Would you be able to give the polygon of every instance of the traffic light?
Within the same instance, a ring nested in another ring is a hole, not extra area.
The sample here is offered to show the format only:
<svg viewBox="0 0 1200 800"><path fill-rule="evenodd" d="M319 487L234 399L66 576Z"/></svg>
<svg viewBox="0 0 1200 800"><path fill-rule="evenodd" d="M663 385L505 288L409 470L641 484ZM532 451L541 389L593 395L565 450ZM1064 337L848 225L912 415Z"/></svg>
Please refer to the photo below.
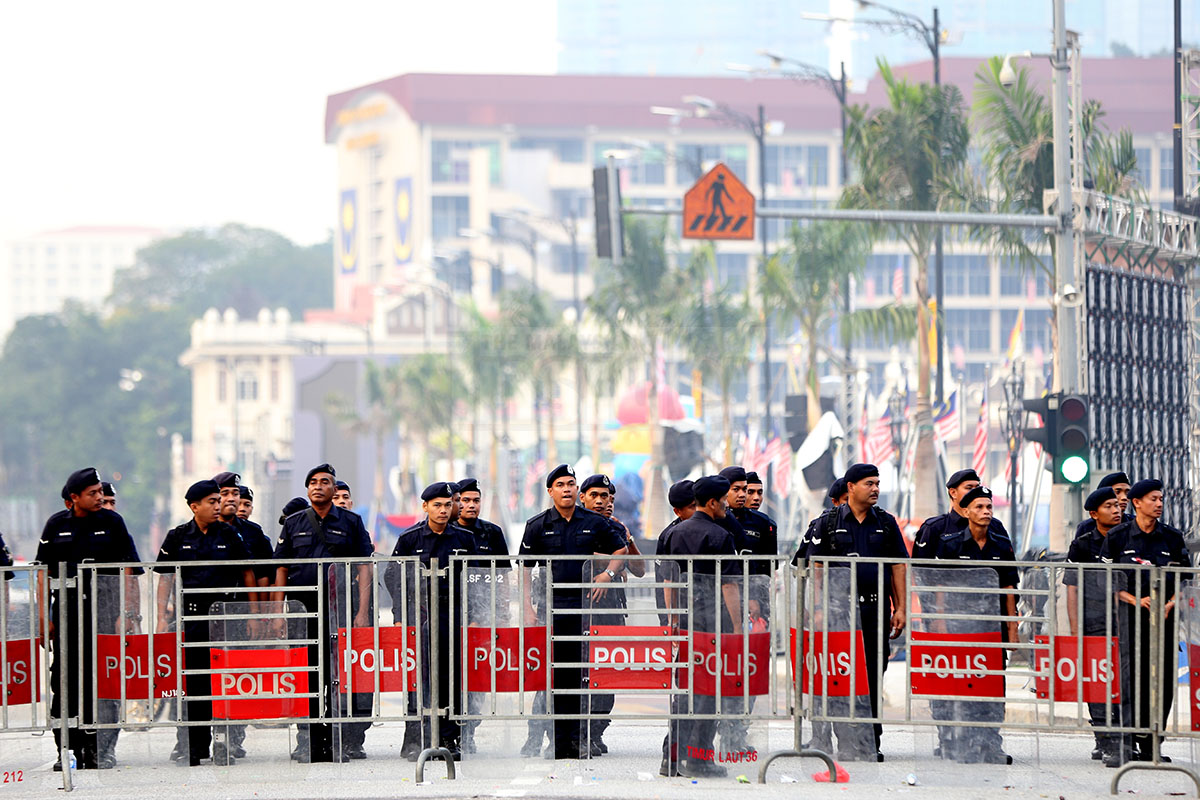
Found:
<svg viewBox="0 0 1200 800"><path fill-rule="evenodd" d="M1025 410L1039 415L1043 421L1041 426L1023 428L1023 435L1026 440L1038 443L1050 458L1050 462L1053 463L1058 440L1056 435L1057 411L1060 395L1054 394L1049 394L1036 398L1023 399L1022 403Z"/></svg>
<svg viewBox="0 0 1200 800"><path fill-rule="evenodd" d="M1075 394L1063 394L1058 404L1056 427L1057 446L1053 455L1053 479L1055 483L1080 484L1086 480L1090 471L1089 403L1087 396Z"/></svg>
<svg viewBox="0 0 1200 800"><path fill-rule="evenodd" d="M614 259L614 239L617 246L616 257L624 257L624 232L622 215L620 211L622 204L619 180L610 180L610 171L608 166L593 168L593 188L595 235L597 257ZM618 228L614 237L613 225Z"/></svg>

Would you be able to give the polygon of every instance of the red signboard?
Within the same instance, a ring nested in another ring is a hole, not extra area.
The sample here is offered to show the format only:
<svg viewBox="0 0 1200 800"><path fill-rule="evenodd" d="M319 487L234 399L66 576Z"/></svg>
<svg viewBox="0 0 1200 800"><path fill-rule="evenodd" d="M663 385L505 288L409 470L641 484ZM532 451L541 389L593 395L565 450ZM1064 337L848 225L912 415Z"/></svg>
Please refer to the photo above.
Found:
<svg viewBox="0 0 1200 800"><path fill-rule="evenodd" d="M979 647L979 643L1001 643L1000 631L981 633L936 633L911 631L911 686L913 694L940 697L1003 697L1005 693L1004 675L998 672L1004 668L1003 650L997 647ZM998 674L982 675L984 670L996 670ZM938 644L919 644L931 640Z"/></svg>
<svg viewBox="0 0 1200 800"><path fill-rule="evenodd" d="M375 692L375 676L379 674L380 692L393 692L412 691L416 689L416 657L417 635L415 625L407 628L389 626L379 628L378 648L375 647L375 633L373 628L352 628L350 650L346 646L346 628L340 628L338 632L338 658L341 692Z"/></svg>
<svg viewBox="0 0 1200 800"><path fill-rule="evenodd" d="M466 675L468 691L485 692L518 692L521 688L520 677L523 673L523 691L544 691L548 686L546 647L547 642L546 627L506 628L476 627L467 627ZM524 630L524 652L520 650L520 634ZM495 683L492 679L494 669Z"/></svg>
<svg viewBox="0 0 1200 800"><path fill-rule="evenodd" d="M851 693L851 664L855 676L853 689L856 696L869 696L868 674L861 630L855 630L855 648L851 653L849 631L813 631L805 630L801 676L802 691L807 694L834 697L848 697ZM790 649L792 664L796 664L796 629L790 629Z"/></svg>
<svg viewBox="0 0 1200 800"><path fill-rule="evenodd" d="M1107 645L1103 636L1083 636L1083 657L1078 656L1078 637L1067 635L1054 637L1053 648L1054 664L1054 697L1055 701L1074 702L1079 700L1078 688L1082 677L1083 701L1093 703L1104 703L1110 695L1114 704L1120 703L1119 653L1117 636L1109 638ZM1044 651L1036 651L1036 670L1044 675L1035 679L1035 689L1039 698L1049 698L1049 682L1044 673L1049 672L1049 654ZM1034 643L1044 645L1049 643L1049 636L1034 636Z"/></svg>
<svg viewBox="0 0 1200 800"><path fill-rule="evenodd" d="M672 628L664 626L590 626L589 661L593 665L589 671L589 684L592 689L662 689L671 687L671 664L678 662L684 642L667 640L659 641L630 637L657 637L661 639L673 635Z"/></svg>
<svg viewBox="0 0 1200 800"><path fill-rule="evenodd" d="M694 690L697 695L712 696L717 695L717 679L719 674L722 696L742 696L746 691L746 684L750 695L766 695L769 690L769 679L770 632L749 633L749 651L745 653L743 634L721 634L719 659L716 634L709 633L693 633L691 650L680 661L690 661L696 684ZM677 687L684 689L689 688L688 669L679 668L676 677Z"/></svg>
<svg viewBox="0 0 1200 800"><path fill-rule="evenodd" d="M1191 714L1191 727L1193 731L1200 731L1200 645L1188 644L1189 682Z"/></svg>
<svg viewBox="0 0 1200 800"><path fill-rule="evenodd" d="M0 689L10 705L20 705L41 701L39 678L40 652L37 640L32 639L7 640L4 644L5 650L2 675L0 673Z"/></svg>
<svg viewBox="0 0 1200 800"><path fill-rule="evenodd" d="M185 691L176 671L177 641L178 635L174 633L157 633L153 640L153 666L150 661L150 634L117 635L113 634L98 634L96 656L98 673L96 682L98 697L104 699L120 699L122 678L125 685L125 698L142 700L176 696L177 692ZM121 639L125 641L123 658L121 651Z"/></svg>
<svg viewBox="0 0 1200 800"><path fill-rule="evenodd" d="M309 692L309 674L306 670L308 660L306 646L282 649L224 649L212 648L210 652L211 668L232 671L212 674L212 694L217 697L243 698L213 701L213 719L258 719L304 717L308 716L308 698L288 696ZM281 697L263 697L263 695L285 695Z"/></svg>

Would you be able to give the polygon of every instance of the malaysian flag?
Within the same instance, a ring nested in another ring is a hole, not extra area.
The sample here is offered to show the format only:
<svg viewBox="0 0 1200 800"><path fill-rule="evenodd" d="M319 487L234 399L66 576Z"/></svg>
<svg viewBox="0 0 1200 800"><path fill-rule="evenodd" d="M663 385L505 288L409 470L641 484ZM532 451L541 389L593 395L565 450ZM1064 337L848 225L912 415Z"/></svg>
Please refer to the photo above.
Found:
<svg viewBox="0 0 1200 800"><path fill-rule="evenodd" d="M935 441L939 441L944 443L952 441L958 438L960 429L960 420L957 391L952 392L945 404L937 404L934 409L934 421Z"/></svg>
<svg viewBox="0 0 1200 800"><path fill-rule="evenodd" d="M777 435L770 440L764 451L766 462L772 465L774 469L774 484L772 488L774 493L782 497L786 497L789 489L792 454L789 444Z"/></svg>
<svg viewBox="0 0 1200 800"><path fill-rule="evenodd" d="M894 270L892 281L892 292L897 304L902 300L904 293L904 275L903 266L901 262Z"/></svg>
<svg viewBox="0 0 1200 800"><path fill-rule="evenodd" d="M988 422L986 392L980 406L978 421L974 439L972 467L980 476L984 475L986 470L988 447Z"/></svg>
<svg viewBox="0 0 1200 800"><path fill-rule="evenodd" d="M863 462L877 464L885 463L894 456L895 450L893 445L890 427L890 409L886 409L871 429L867 439L863 454Z"/></svg>

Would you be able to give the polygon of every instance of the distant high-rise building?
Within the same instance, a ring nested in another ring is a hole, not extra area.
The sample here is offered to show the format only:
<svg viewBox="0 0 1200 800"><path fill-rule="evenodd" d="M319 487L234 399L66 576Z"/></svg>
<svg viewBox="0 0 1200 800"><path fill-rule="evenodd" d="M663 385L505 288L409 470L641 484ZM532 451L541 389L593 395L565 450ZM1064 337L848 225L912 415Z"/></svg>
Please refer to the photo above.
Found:
<svg viewBox="0 0 1200 800"><path fill-rule="evenodd" d="M664 0L652 4L637 0L558 0L559 73L567 74L723 74L730 63L765 65L757 51L766 49L827 68L836 75L840 61L845 61L848 74L861 82L874 74L877 58L894 64L923 60L930 55L920 37L859 24L821 22L820 16L866 20L890 18L887 13L847 0L812 0L803 4L790 0L749 0L735 4L704 0ZM1027 51L1049 51L1053 4L1048 0L1008 0L1002 3L986 0L888 0L886 5L931 24L933 8L937 4L946 38L943 56L982 57ZM1172 47L1173 23L1171 3L1133 3L1126 0L1066 0L1067 27L1079 33L1085 56L1108 56L1116 43L1143 57ZM1200 43L1200 16L1185 3L1183 22L1184 42Z"/></svg>
<svg viewBox="0 0 1200 800"><path fill-rule="evenodd" d="M0 341L5 337L18 320L26 316L58 312L70 300L95 309L102 308L112 291L115 271L134 264L137 250L163 235L164 231L156 228L124 226L81 226L46 232L11 241L7 245L7 252L0 256L0 281L7 289L0 301Z"/></svg>

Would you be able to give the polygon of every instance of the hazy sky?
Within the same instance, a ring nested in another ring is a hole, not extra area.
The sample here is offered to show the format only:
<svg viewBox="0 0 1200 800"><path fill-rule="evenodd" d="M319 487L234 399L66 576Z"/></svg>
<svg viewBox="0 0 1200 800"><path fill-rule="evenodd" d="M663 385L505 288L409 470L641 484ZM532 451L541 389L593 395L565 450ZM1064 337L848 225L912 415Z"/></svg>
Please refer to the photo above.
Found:
<svg viewBox="0 0 1200 800"><path fill-rule="evenodd" d="M6 2L0 12L0 95L4 108L0 139L0 239L78 224L193 226L238 221L276 229L304 243L322 240L334 222L335 188L334 150L323 143L324 100L328 94L406 72L553 72L555 64L555 0L432 0L337 0L141 1L123 0L52 2Z"/></svg>

